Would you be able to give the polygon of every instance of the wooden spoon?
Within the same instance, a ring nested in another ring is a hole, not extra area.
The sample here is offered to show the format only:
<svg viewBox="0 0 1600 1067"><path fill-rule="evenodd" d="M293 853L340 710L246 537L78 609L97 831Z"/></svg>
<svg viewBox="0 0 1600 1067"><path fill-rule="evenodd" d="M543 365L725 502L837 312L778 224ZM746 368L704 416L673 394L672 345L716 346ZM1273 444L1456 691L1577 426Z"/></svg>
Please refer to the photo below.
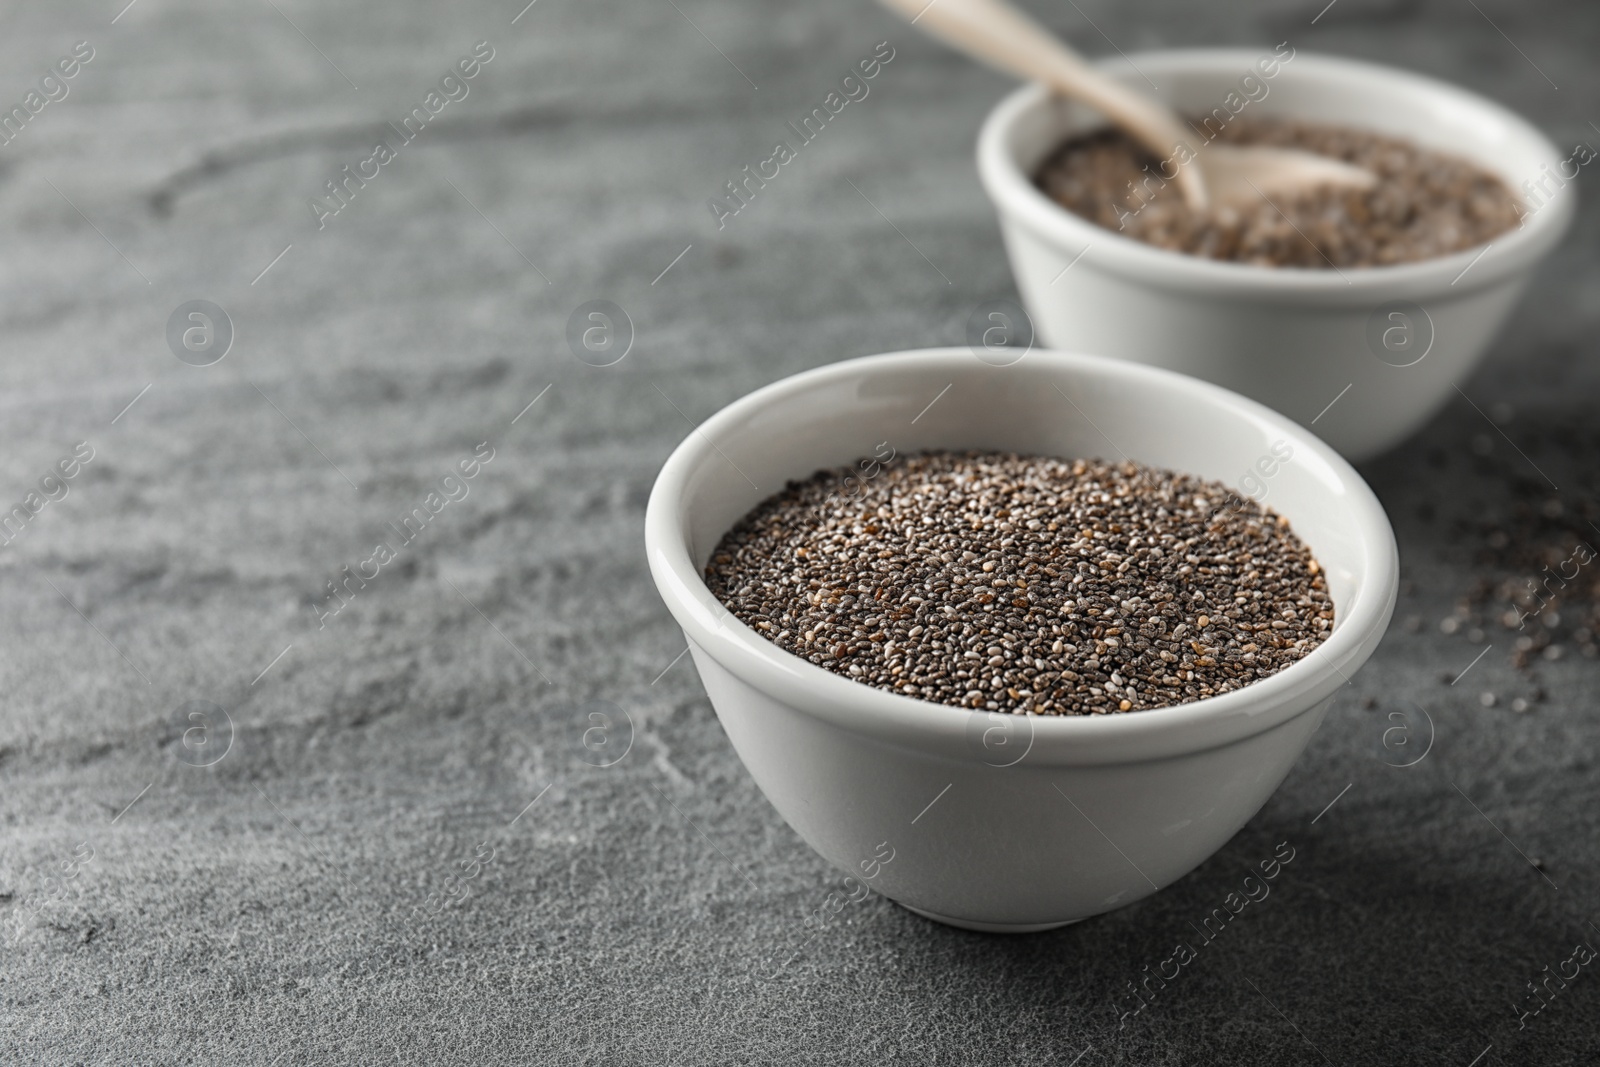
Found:
<svg viewBox="0 0 1600 1067"><path fill-rule="evenodd" d="M1209 143L1195 134L1163 103L1130 89L1093 66L1024 13L1003 0L881 0L935 37L1005 72L1049 86L1054 91L1088 105L1101 112L1162 163L1162 178L1175 167L1175 179L1189 209L1199 212L1218 205L1240 206L1258 203L1263 197L1290 196L1321 185L1369 189L1377 178L1366 169L1311 152L1273 147L1244 147Z"/></svg>

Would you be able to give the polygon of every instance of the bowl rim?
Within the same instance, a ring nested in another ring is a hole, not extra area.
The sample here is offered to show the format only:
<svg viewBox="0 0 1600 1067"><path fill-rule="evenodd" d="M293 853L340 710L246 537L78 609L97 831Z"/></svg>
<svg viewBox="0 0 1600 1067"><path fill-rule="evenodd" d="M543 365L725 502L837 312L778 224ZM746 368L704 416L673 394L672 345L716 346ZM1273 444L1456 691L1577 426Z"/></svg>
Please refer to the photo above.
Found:
<svg viewBox="0 0 1600 1067"><path fill-rule="evenodd" d="M989 113L980 129L976 153L981 184L998 211L1073 251L1095 247L1099 266L1138 276L1141 282L1227 294L1350 295L1360 300L1398 288L1410 291L1446 290L1471 292L1492 285L1525 268L1559 242L1575 212L1576 189L1561 188L1547 203L1525 215L1521 225L1489 242L1443 256L1402 264L1332 269L1283 268L1216 260L1153 246L1075 215L1043 194L1006 145L1016 123L1053 99L1048 87L1027 84L1006 95ZM1280 76L1291 78L1307 74L1369 85L1376 82L1413 99L1433 98L1479 114L1540 145L1553 167L1564 158L1545 133L1508 108L1456 85L1407 70L1347 57L1300 51ZM1112 71L1134 68L1161 73L1235 72L1250 69L1260 52L1233 48L1156 49L1097 61L1097 65ZM1471 284L1453 288L1479 257L1485 261L1469 275ZM1518 196L1517 176L1496 172Z"/></svg>
<svg viewBox="0 0 1600 1067"><path fill-rule="evenodd" d="M1333 633L1310 654L1269 677L1222 695L1158 709L1090 716L1005 716L1010 721L1028 723L1031 764L1076 765L1138 762L1206 750L1260 733L1315 707L1341 687L1375 649L1387 628L1398 590L1398 554L1388 517L1370 487L1332 447L1284 416L1229 390L1171 371L1112 358L1035 349L1023 363L1051 365L1057 374L1110 381L1130 390L1181 390L1186 401L1209 406L1217 417L1243 419L1314 454L1344 488L1347 510L1354 516L1364 577L1352 592ZM691 477L706 464L723 462L718 436L778 403L844 381L921 366L935 372L941 364L967 367L976 360L966 348L936 348L896 352L844 360L785 377L728 404L689 433L670 455L656 479L646 508L645 543L648 563L660 594L694 649L780 703L847 730L886 743L960 758L971 753L968 731L974 721L993 715L884 690L842 677L778 647L735 618L710 591L690 554L684 498Z"/></svg>

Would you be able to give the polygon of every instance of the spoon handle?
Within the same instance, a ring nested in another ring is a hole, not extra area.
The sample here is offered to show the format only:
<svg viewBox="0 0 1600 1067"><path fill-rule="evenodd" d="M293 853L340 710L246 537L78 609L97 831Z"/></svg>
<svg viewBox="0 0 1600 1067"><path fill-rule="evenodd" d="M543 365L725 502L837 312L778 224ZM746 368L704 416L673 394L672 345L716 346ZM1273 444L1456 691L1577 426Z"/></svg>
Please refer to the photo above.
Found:
<svg viewBox="0 0 1600 1067"><path fill-rule="evenodd" d="M1026 80L1045 84L1058 93L1088 105L1107 116L1160 161L1172 160L1180 144L1188 150L1178 159L1193 158L1189 133L1175 114L1160 102L1130 89L1098 70L1022 11L1003 0L881 0L885 4L946 43L1001 70ZM1191 208L1204 208L1207 199L1204 181L1199 167L1178 165L1175 179Z"/></svg>

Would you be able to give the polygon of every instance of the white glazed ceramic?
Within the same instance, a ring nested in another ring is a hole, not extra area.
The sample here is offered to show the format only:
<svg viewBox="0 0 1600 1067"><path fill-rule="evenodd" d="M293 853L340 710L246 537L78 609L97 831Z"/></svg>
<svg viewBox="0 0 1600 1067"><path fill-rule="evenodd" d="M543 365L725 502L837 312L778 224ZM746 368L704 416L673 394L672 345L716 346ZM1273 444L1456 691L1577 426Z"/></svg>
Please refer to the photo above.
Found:
<svg viewBox="0 0 1600 1067"><path fill-rule="evenodd" d="M1445 83L1364 62L1299 53L1271 79L1261 79L1254 65L1268 50L1150 51L1105 66L1111 73L1148 91L1150 78L1161 97L1199 113L1222 105L1244 75L1253 71L1268 95L1243 106L1239 116L1276 115L1371 129L1464 157L1502 176L1515 191L1540 178L1552 194L1515 230L1483 247L1427 261L1390 267L1334 270L1285 269L1225 263L1158 249L1081 219L1055 204L1036 188L1031 177L1045 156L1071 133L1104 125L1095 116L1034 86L1010 95L991 113L979 137L978 164L982 182L996 206L1016 281L1041 342L1057 348L1097 352L1182 371L1249 395L1315 430L1346 457L1359 461L1401 442L1433 415L1470 373L1518 299L1536 263L1559 242L1573 215L1575 189L1544 178L1569 158L1530 124L1494 103ZM1368 339L1369 322L1383 320L1375 332L1411 349L1380 359ZM1416 305L1425 313L1384 307L1394 301Z"/></svg>
<svg viewBox="0 0 1600 1067"><path fill-rule="evenodd" d="M1020 932L1071 922L1132 902L1183 876L1217 850L1256 813L1285 775L1322 719L1328 701L1375 649L1390 618L1397 586L1397 552L1383 508L1353 469L1317 437L1253 401L1191 378L1127 361L1033 350L1013 366L991 367L963 348L859 358L802 373L752 393L710 418L675 450L657 478L645 517L647 558L660 593L682 627L714 709L743 763L780 814L822 857L914 910L957 926ZM1166 709L1092 717L988 716L860 685L781 650L732 617L705 587L701 570L722 534L753 506L795 479L869 455L885 440L900 454L948 448L1132 459L1235 484L1281 441L1294 453L1266 483L1265 503L1287 516L1325 569L1336 608L1336 629L1312 655L1266 680L1219 697Z"/></svg>

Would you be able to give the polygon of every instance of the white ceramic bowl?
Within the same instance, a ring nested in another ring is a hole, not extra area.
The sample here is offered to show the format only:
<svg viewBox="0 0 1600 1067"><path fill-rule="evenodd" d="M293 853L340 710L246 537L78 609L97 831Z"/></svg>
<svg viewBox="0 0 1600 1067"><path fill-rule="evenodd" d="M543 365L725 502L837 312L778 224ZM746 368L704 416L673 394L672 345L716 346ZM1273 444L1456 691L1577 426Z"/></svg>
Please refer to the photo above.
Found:
<svg viewBox="0 0 1600 1067"><path fill-rule="evenodd" d="M716 413L674 451L655 482L646 516L646 550L657 588L684 631L712 705L739 756L780 815L824 858L902 904L938 920L976 929L1022 931L1064 924L1132 902L1181 877L1216 851L1259 810L1318 727L1330 698L1371 654L1389 622L1397 586L1397 552L1384 510L1354 470L1329 447L1291 421L1243 397L1181 375L1114 359L1035 351L1010 367L989 366L964 348L858 358L803 373L761 389ZM861 685L783 651L731 616L704 584L701 570L722 535L755 505L793 479L868 456L885 440L902 455L930 449L990 449L1068 457L1128 458L1236 484L1282 441L1293 454L1266 482L1265 503L1287 516L1325 569L1336 610L1335 630L1311 656L1245 689L1177 707L1095 717L989 716Z"/></svg>
<svg viewBox="0 0 1600 1067"><path fill-rule="evenodd" d="M1070 134L1104 125L1095 115L1030 86L1010 95L989 115L977 144L980 177L997 210L1015 278L1041 342L1057 348L1101 353L1183 371L1248 395L1316 430L1345 456L1358 461L1403 441L1434 414L1472 370L1519 297L1535 264L1558 243L1572 218L1576 189L1545 180L1551 194L1516 229L1483 247L1414 264L1342 271L1274 268L1219 262L1155 248L1084 220L1049 200L1031 180L1045 156ZM1242 106L1239 116L1274 115L1367 128L1464 157L1503 177L1515 191L1568 158L1533 126L1488 100L1436 80L1363 62L1300 53L1265 81L1254 66L1266 51L1208 50L1145 52L1103 66L1119 79L1148 92L1147 75L1162 97L1197 112L1222 105L1248 71L1267 89L1266 97Z"/></svg>

